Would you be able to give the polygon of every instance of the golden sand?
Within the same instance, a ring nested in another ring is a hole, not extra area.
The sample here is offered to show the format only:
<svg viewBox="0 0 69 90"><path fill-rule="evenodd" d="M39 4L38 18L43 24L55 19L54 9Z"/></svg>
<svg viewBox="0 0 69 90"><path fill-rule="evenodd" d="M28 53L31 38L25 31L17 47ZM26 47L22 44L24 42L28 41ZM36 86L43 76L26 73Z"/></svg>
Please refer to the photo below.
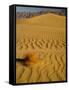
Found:
<svg viewBox="0 0 69 90"><path fill-rule="evenodd" d="M16 61L16 83L27 83L44 82L61 81L67 80L66 79L66 48L66 41L65 37L66 33L66 18L65 16L61 16L49 13L47 14L42 15L27 19L18 19L16 22L16 57L17 59L21 59L20 61Z"/></svg>

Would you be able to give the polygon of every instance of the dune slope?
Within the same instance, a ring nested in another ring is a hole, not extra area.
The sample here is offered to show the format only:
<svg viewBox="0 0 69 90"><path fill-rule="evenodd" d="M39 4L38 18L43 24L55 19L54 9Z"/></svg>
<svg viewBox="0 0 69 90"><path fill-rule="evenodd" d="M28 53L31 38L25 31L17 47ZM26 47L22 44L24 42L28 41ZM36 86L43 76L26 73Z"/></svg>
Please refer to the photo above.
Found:
<svg viewBox="0 0 69 90"><path fill-rule="evenodd" d="M45 26L43 25L47 26L58 27L64 27L65 25L64 20L65 22L65 16L61 16L54 14L48 13L50 14L46 14L38 16L28 19L22 20L24 19L19 19L17 20L17 24L23 24L21 23L26 24L28 24L31 25L29 24L38 25Z"/></svg>

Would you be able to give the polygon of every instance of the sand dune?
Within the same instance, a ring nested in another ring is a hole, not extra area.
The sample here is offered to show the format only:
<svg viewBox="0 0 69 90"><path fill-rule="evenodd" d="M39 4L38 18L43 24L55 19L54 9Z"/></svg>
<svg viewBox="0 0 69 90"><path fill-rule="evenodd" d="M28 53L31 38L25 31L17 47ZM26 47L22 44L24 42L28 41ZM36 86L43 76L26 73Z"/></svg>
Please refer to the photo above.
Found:
<svg viewBox="0 0 69 90"><path fill-rule="evenodd" d="M28 19L24 19L26 20L21 19L19 20L18 18L17 23L18 24L26 24L31 25L31 24L35 25L39 26L38 25L50 27L50 26L55 27L63 27L63 29L65 25L64 20L65 22L65 16L60 16L55 14L49 13L50 14L46 14L35 17ZM58 25L58 23L59 23L59 24Z"/></svg>
<svg viewBox="0 0 69 90"><path fill-rule="evenodd" d="M23 20L21 19L17 19L16 26L16 59L17 57L16 66L16 82L19 83L25 83L40 82L44 82L61 81L66 80L66 75L65 77L66 69L66 57L65 52L66 54L66 47L65 32L65 16L61 16L49 13L50 14L46 14L38 16L28 19Z"/></svg>

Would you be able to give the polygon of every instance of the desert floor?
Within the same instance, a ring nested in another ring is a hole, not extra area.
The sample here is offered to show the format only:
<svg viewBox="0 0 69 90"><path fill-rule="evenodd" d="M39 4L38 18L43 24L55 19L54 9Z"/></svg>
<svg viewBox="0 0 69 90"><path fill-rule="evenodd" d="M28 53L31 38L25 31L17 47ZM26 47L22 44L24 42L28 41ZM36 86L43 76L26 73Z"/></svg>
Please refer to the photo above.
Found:
<svg viewBox="0 0 69 90"><path fill-rule="evenodd" d="M66 20L65 22L66 18L65 16L61 16L54 14L50 13L42 15L38 16L37 16L27 19L17 19L16 24L16 59L17 57L16 64L16 83L27 83L44 82L61 81L67 80L66 79Z"/></svg>

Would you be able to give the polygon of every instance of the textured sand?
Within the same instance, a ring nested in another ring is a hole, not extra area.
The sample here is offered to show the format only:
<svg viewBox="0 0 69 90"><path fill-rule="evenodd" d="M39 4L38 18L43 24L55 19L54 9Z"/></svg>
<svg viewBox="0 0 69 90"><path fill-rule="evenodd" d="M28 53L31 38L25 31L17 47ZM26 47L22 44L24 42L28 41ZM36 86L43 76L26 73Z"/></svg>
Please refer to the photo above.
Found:
<svg viewBox="0 0 69 90"><path fill-rule="evenodd" d="M49 13L50 14L46 14L34 17L29 19L24 19L26 20L19 19L17 20L16 29L16 59L17 57L16 66L16 83L24 83L47 82L58 81L62 81L66 80L66 42L65 35L66 31L65 22L66 17L65 16L61 16ZM27 56L29 57L25 60L27 61L23 61ZM27 60L28 59L30 60Z"/></svg>

